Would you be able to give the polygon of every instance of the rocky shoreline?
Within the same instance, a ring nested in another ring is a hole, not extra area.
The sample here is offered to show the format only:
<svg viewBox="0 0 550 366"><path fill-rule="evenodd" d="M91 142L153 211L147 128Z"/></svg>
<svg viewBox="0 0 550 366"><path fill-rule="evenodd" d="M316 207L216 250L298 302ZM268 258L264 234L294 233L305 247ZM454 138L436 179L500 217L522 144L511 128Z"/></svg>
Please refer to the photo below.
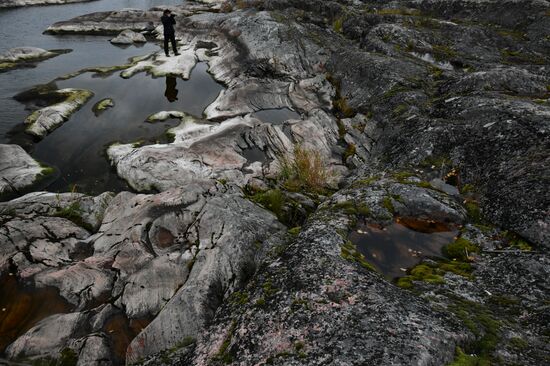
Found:
<svg viewBox="0 0 550 366"><path fill-rule="evenodd" d="M47 5L58 5L91 1L95 0L5 0L0 3L0 8L7 8L24 7L28 6Z"/></svg>
<svg viewBox="0 0 550 366"><path fill-rule="evenodd" d="M23 327L2 329L1 347L8 358L21 361L54 359L80 365L142 364L149 365L354 365L369 364L392 365L541 365L549 362L550 199L547 189L550 179L550 44L550 3L543 0L464 0L340 1L248 1L188 3L174 7L181 56L166 58L161 51L102 72L118 72L125 79L143 71L153 77L170 75L188 79L195 64L205 62L212 77L226 87L200 117L180 111L159 111L148 118L149 124L175 117L182 122L168 131L169 143L110 145L106 153L115 170L136 192L105 193L96 197L78 193L35 192L0 204L0 272L6 299L18 296L29 287L59 306L52 314L40 314L13 303L1 304L16 324L29 313L34 316ZM126 10L85 15L50 26L48 33L116 34L128 29L154 37L160 7L148 11ZM412 267L396 261L393 270L403 274L397 279L388 277L380 267L386 252L373 250L373 237L395 246L409 230L412 238L443 232L453 236L431 255L403 246L392 250L415 263ZM297 117L269 124L255 114L263 110L291 110ZM33 165L23 158L0 172L9 179ZM20 185L32 185L41 168L37 163ZM60 107L59 98L50 98L56 102L33 113Z"/></svg>

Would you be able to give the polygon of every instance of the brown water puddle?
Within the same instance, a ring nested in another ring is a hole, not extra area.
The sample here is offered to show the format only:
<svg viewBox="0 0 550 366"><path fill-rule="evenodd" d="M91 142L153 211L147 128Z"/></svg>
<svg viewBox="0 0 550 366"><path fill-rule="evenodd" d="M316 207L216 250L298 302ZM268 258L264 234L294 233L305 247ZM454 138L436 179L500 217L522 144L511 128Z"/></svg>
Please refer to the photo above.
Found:
<svg viewBox="0 0 550 366"><path fill-rule="evenodd" d="M420 262L423 257L442 257L441 251L442 247L453 242L458 232L456 228L440 222L410 218L397 218L395 222L387 227L366 223L360 223L350 233L348 239L356 246L358 251L364 255L366 260L375 266L384 275L391 278L400 277L406 274L406 269L414 266Z"/></svg>
<svg viewBox="0 0 550 366"><path fill-rule="evenodd" d="M112 316L105 324L104 329L105 333L111 338L111 343L113 347L113 351L115 356L121 363L125 362L127 348L131 342L139 333L143 329L152 321L152 317L149 319L145 318L141 319L128 319L124 314L120 313Z"/></svg>
<svg viewBox="0 0 550 366"><path fill-rule="evenodd" d="M43 288L36 288L31 286L27 286L19 280L13 275L5 274L0 277L0 355L4 352L6 347L41 320L53 314L66 313L72 311L72 306L64 299L59 294L57 289L49 287Z"/></svg>

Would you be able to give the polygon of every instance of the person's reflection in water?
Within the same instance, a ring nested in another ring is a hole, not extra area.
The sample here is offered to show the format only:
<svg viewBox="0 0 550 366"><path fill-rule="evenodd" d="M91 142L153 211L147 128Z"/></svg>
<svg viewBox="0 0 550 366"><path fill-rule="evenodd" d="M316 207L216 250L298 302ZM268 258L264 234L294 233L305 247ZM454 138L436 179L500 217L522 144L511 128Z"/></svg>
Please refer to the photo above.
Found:
<svg viewBox="0 0 550 366"><path fill-rule="evenodd" d="M178 91L176 88L177 82L176 78L171 76L167 76L166 79L166 85L165 96L169 102L173 102L177 100L178 99L177 97Z"/></svg>

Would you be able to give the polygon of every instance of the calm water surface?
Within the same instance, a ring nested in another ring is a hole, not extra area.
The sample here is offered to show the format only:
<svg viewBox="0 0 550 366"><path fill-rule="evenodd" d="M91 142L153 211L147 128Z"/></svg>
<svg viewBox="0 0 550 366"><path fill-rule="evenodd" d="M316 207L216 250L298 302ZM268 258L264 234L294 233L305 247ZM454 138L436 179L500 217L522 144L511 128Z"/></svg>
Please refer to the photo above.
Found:
<svg viewBox="0 0 550 366"><path fill-rule="evenodd" d="M122 78L116 73L107 77L97 77L88 72L75 78L56 82L58 88L70 87L88 89L95 93L94 97L65 123L36 144L23 131L23 122L30 112L24 105L14 100L13 96L38 84L48 83L58 77L87 67L120 65L125 63L130 57L147 54L159 50L159 45L151 42L141 46L119 47L109 44L110 37L65 35L61 36L43 35L43 30L53 23L91 12L113 10L131 7L145 9L160 5L182 4L177 0L102 0L88 3L22 8L0 11L0 52L13 47L32 46L48 49L72 49L73 51L37 64L37 68L14 70L0 75L0 143L19 143L36 159L56 168L56 176L39 188L51 191L67 191L75 184L78 191L95 194L108 190L119 190L128 189L127 185L117 177L107 160L105 153L107 146L114 142L132 142L143 140L150 142L163 141L165 130L180 121L174 120L153 124L143 122L149 115L164 110L180 110L200 117L205 107L215 99L222 87L207 73L207 64L197 64L188 82L177 78L153 78L145 74L139 74L127 80ZM113 98L115 106L98 115L93 113L92 106L103 98ZM177 91L177 100L173 97Z"/></svg>
<svg viewBox="0 0 550 366"><path fill-rule="evenodd" d="M135 8L146 9L160 5L182 4L182 0L101 0L92 2L50 6L41 6L0 10L0 53L14 47L29 46L38 47L46 49L73 49L71 53L61 55L38 64L37 68L15 70L5 73L0 73L0 143L8 142L7 133L15 125L22 122L28 114L22 105L12 99L14 95L35 85L48 82L59 76L91 66L105 66L123 64L129 57L146 54L158 50L158 44L148 43L141 47L132 46L127 48L122 48L112 45L107 41L112 37L84 36L63 36L43 35L42 32L50 25L58 21L67 20L76 16L94 12L115 10L125 8Z"/></svg>

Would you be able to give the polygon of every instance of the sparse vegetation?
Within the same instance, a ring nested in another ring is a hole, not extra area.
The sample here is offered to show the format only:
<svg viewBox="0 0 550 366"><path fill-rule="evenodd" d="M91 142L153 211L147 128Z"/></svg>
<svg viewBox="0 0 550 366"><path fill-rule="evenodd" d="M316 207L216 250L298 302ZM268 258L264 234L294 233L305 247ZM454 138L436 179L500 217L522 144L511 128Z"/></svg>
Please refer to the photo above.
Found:
<svg viewBox="0 0 550 366"><path fill-rule="evenodd" d="M233 361L233 357L229 351L229 347L236 328L236 321L233 321L228 329L225 337L223 342L218 351L214 356L213 359L217 361L220 361L225 364L229 364Z"/></svg>
<svg viewBox="0 0 550 366"><path fill-rule="evenodd" d="M470 241L462 237L460 237L454 242L443 247L443 254L448 257L448 258L465 262L470 260L470 254L477 253L480 251L479 247L474 244Z"/></svg>
<svg viewBox="0 0 550 366"><path fill-rule="evenodd" d="M68 206L62 208L58 208L56 212L52 215L54 216L64 218L71 221L80 227L84 228L89 231L93 231L93 227L89 223L85 222L82 216L83 212L79 200L73 202Z"/></svg>
<svg viewBox="0 0 550 366"><path fill-rule="evenodd" d="M327 168L327 164L319 152L307 149L297 146L291 156L282 157L280 160L281 167L280 178L284 187L291 191L303 191L323 194L327 191L328 181L331 175Z"/></svg>

